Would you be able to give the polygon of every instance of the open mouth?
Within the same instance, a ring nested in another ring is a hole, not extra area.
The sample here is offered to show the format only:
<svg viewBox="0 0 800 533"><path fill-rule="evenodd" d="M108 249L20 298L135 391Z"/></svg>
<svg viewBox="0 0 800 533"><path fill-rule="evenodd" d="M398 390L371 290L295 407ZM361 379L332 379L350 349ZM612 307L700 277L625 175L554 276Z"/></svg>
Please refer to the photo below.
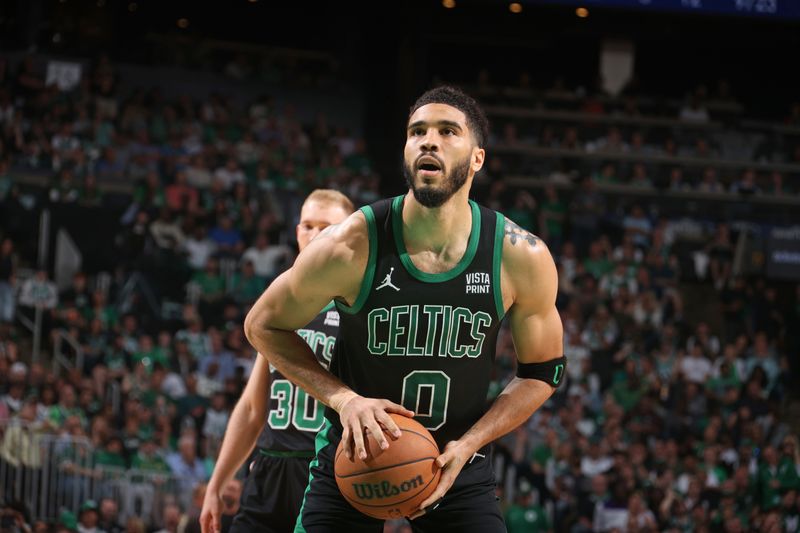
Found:
<svg viewBox="0 0 800 533"><path fill-rule="evenodd" d="M431 156L424 156L419 158L417 162L417 169L424 175L430 175L438 173L442 171L442 164L435 158Z"/></svg>

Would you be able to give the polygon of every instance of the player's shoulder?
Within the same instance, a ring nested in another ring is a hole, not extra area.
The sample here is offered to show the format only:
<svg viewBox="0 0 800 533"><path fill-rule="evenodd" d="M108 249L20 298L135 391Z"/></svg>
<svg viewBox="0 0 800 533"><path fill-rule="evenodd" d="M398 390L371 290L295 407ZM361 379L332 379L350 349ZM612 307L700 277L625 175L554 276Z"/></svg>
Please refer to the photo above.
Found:
<svg viewBox="0 0 800 533"><path fill-rule="evenodd" d="M352 261L355 256L362 254L369 250L368 233L368 223L363 213L359 210L353 213L341 223L329 226L322 231L312 242L308 248L314 250L314 255L323 256L328 259L345 262Z"/></svg>
<svg viewBox="0 0 800 533"><path fill-rule="evenodd" d="M513 268L526 270L545 267L553 261L550 251L543 240L531 232L521 227L508 217L503 218L503 245L502 254L503 264Z"/></svg>
<svg viewBox="0 0 800 533"><path fill-rule="evenodd" d="M515 303L527 303L537 307L543 302L553 300L557 289L557 270L551 254L544 241L534 234L506 218L504 222L503 235L502 262L502 285L507 287Z"/></svg>

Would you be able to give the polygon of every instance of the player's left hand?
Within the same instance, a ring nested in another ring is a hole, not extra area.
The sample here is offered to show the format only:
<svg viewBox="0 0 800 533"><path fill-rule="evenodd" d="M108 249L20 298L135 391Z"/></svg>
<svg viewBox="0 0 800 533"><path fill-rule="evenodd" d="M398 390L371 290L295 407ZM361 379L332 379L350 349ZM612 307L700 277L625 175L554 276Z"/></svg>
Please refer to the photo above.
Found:
<svg viewBox="0 0 800 533"><path fill-rule="evenodd" d="M436 458L435 464L441 469L441 476L437 487L431 495L421 503L418 510L408 517L412 520L424 515L430 506L437 504L451 487L463 467L473 456L474 450L461 441L450 441L445 447L444 452Z"/></svg>

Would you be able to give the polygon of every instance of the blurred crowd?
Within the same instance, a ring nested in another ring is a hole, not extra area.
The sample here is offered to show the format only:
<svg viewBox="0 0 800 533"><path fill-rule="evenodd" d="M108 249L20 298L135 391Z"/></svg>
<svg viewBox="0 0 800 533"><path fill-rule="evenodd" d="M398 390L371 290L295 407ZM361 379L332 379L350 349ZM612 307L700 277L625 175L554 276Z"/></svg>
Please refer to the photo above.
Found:
<svg viewBox="0 0 800 533"><path fill-rule="evenodd" d="M201 102L184 96L170 101L156 88L122 93L113 64L101 56L75 89L66 93L45 85L32 57L21 62L16 72L0 67L0 209L22 200L15 172L46 171L53 181L33 196L37 205L103 206L108 184L134 185L118 213L119 226L112 243L116 256L113 272L77 272L60 288L47 268L37 268L20 235L0 229L0 455L8 470L36 468L36 459L17 446L22 431L91 443L91 470L129 469L174 477L186 499L164 501L154 521L135 515L120 523L120 502L107 495L85 500L54 523L36 522L20 502L4 497L3 521L28 524L36 531L192 531L229 416L251 370L254 355L241 330L244 313L263 290L294 258L293 230L302 198L317 186L339 189L360 205L379 199L382 183L372 168L365 141L321 116L304 124L291 105L278 105L266 96L245 104L214 93ZM493 179L491 166L476 180L476 199L544 238L560 269L558 305L564 324L568 379L551 401L521 428L497 442L498 488L510 531L800 531L800 450L796 426L787 416L797 379L792 373L800 323L800 285L778 284L735 274L732 227L713 221L691 273L676 246L687 224L657 216L649 203L632 204L614 219L603 213L603 198L593 185L602 177L583 174L580 187L569 197L552 185L538 191L519 191ZM41 308L46 350L62 331L81 348L63 347L72 362L82 353L82 365L56 373L50 363L31 361L29 334L16 319L17 313L30 317ZM496 395L513 375L515 357L510 333L501 331L492 394ZM226 499L226 514L235 514L242 485L233 483ZM148 293L174 305L152 306ZM387 531L407 530L406 524L388 524ZM141 290L127 290L132 278Z"/></svg>

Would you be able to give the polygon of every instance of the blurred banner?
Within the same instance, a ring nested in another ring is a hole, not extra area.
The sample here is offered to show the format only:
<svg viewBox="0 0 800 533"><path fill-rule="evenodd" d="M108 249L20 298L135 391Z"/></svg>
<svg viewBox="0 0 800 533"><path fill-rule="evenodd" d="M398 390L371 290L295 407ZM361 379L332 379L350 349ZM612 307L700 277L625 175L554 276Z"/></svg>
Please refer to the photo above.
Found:
<svg viewBox="0 0 800 533"><path fill-rule="evenodd" d="M571 5L588 8L597 7L634 8L655 11L671 11L692 12L710 14L723 14L777 18L800 18L800 1L796 0L581 0L529 0L533 4L556 4Z"/></svg>
<svg viewBox="0 0 800 533"><path fill-rule="evenodd" d="M787 228L772 228L767 244L767 256L766 265L768 278L796 281L800 281L800 225Z"/></svg>

